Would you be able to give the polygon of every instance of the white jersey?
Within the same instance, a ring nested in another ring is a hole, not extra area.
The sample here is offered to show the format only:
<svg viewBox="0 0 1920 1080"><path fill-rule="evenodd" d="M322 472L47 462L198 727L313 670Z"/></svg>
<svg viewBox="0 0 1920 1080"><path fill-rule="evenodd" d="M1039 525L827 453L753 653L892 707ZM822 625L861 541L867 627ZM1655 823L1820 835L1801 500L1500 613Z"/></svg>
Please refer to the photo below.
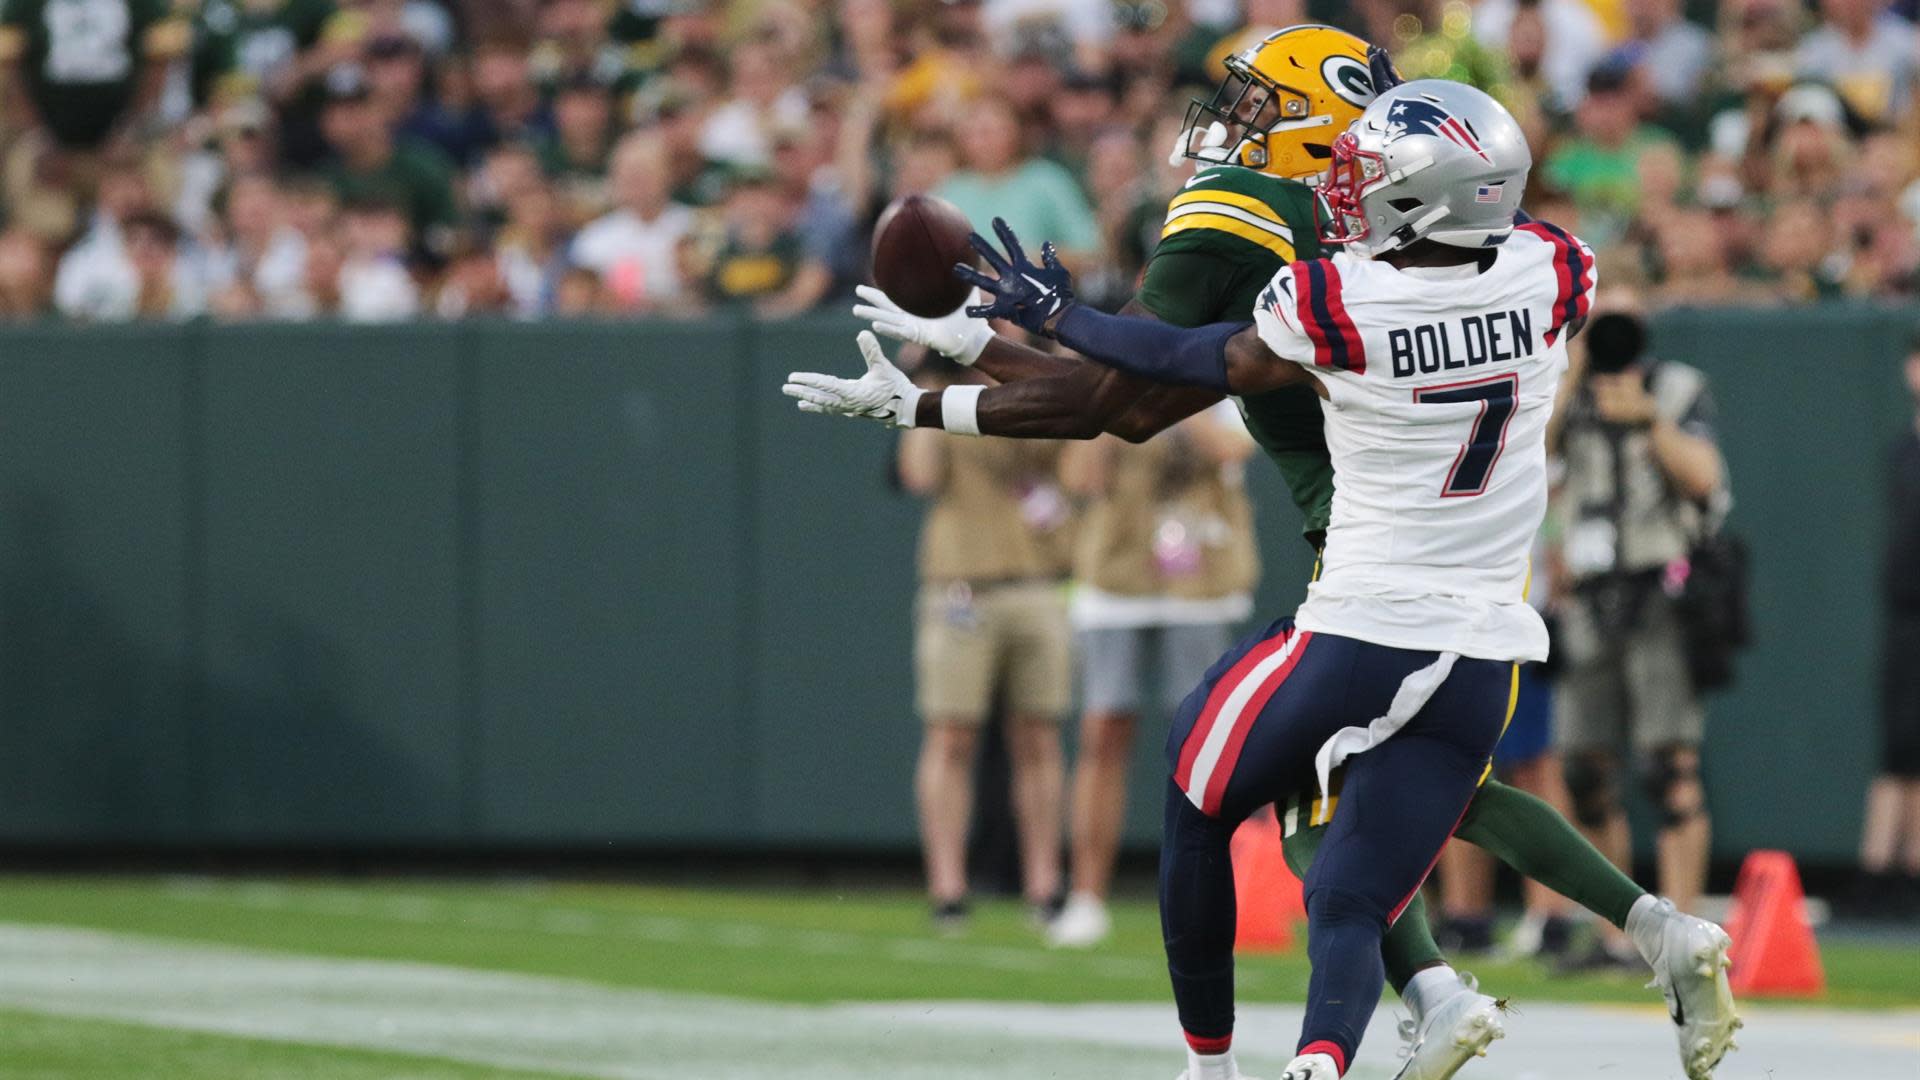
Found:
<svg viewBox="0 0 1920 1080"><path fill-rule="evenodd" d="M1566 360L1566 326L1587 313L1596 279L1591 249L1554 226L1534 222L1516 229L1483 272L1476 266L1404 269L1345 253L1284 268L1261 296L1254 313L1258 335L1279 356L1311 367L1329 391L1322 410L1336 481L1321 573L1296 617L1299 627L1392 646L1498 660L1542 660L1548 652L1547 634L1540 615L1528 605L1529 555L1547 503L1546 428Z"/></svg>

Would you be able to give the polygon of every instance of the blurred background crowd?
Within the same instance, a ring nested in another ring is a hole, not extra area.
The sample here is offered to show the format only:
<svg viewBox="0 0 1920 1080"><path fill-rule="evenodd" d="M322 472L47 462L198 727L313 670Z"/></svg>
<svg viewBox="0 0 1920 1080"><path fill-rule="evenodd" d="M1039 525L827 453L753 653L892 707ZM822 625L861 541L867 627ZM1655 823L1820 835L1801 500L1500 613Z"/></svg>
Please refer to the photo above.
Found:
<svg viewBox="0 0 1920 1080"><path fill-rule="evenodd" d="M1222 57L1267 29L1304 21L1330 21L1392 48L1405 75L1462 78L1497 93L1524 119L1540 162L1530 194L1535 213L1575 228L1601 248L1611 281L1641 281L1664 304L1776 303L1920 293L1920 37L1911 0L1143 0L5 0L0 49L8 97L0 121L0 311L5 317L250 319L685 314L734 307L772 318L830 304L861 278L872 220L895 193L931 189L977 216L1000 212L1025 236L1054 238L1094 297L1125 297L1190 162L1167 165L1188 100L1219 81Z"/></svg>

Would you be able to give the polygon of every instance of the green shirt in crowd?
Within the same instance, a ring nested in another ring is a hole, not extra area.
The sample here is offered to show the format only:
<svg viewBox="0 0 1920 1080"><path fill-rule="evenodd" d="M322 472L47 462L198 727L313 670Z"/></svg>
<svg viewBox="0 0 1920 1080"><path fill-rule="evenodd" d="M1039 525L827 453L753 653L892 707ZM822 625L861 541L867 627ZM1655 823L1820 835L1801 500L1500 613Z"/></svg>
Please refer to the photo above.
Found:
<svg viewBox="0 0 1920 1080"><path fill-rule="evenodd" d="M1583 214L1611 220L1612 226L1602 222L1597 231L1612 234L1629 220L1638 208L1640 188L1637 163L1648 149L1671 141L1669 137L1643 124L1616 148L1608 148L1584 137L1566 142L1546 160L1542 175L1548 186L1568 194ZM1600 244L1606 242L1607 236L1594 237L1596 229L1591 226L1582 233Z"/></svg>
<svg viewBox="0 0 1920 1080"><path fill-rule="evenodd" d="M1061 250L1090 251L1099 248L1099 235L1093 211L1073 176L1057 163L1043 159L1029 159L1011 171L992 178L969 170L953 174L934 193L956 205L981 233L989 233L992 218L1002 217L1020 237L1032 237L1035 244L1050 240Z"/></svg>
<svg viewBox="0 0 1920 1080"><path fill-rule="evenodd" d="M403 135L396 140L388 160L382 167L369 171L354 171L338 160L328 167L326 177L343 203L370 198L393 202L405 213L419 245L431 251L444 251L457 217L454 189L455 166L436 147Z"/></svg>

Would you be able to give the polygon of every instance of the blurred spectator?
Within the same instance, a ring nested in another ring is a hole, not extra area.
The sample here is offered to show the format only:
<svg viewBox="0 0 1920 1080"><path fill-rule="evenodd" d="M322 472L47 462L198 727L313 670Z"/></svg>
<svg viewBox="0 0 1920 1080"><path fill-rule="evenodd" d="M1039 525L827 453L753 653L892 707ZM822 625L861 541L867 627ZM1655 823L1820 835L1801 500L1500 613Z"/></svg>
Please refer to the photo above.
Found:
<svg viewBox="0 0 1920 1080"><path fill-rule="evenodd" d="M400 131L422 109L426 90L426 70L422 52L417 42L403 35L393 35L368 42L364 52L368 97L383 126Z"/></svg>
<svg viewBox="0 0 1920 1080"><path fill-rule="evenodd" d="M1449 36L1457 34L1453 24L1470 20L1473 35L1486 47L1497 52L1507 51L1519 13L1528 8L1538 8L1544 38L1539 70L1563 108L1577 107L1589 89L1588 79L1607 49L1608 34L1591 7L1580 0L1483 0L1473 8L1457 1L1439 6L1442 13L1438 19L1429 19L1428 30Z"/></svg>
<svg viewBox="0 0 1920 1080"><path fill-rule="evenodd" d="M0 17L0 64L5 64L16 101L27 110L29 124L51 139L50 152L69 157L80 181L88 181L85 153L111 141L138 138L137 128L157 102L170 64L190 48L191 29L159 0L8 0Z"/></svg>
<svg viewBox="0 0 1920 1080"><path fill-rule="evenodd" d="M60 311L91 311L96 305L85 297L103 288L101 282L124 282L128 276L124 248L124 224L132 218L152 210L155 202L144 169L132 161L112 164L99 180L97 200L85 230L60 259L53 294ZM124 287L112 291L125 292Z"/></svg>
<svg viewBox="0 0 1920 1080"><path fill-rule="evenodd" d="M170 218L145 208L130 215L119 224L120 244L88 250L78 262L63 260L56 282L56 301L63 315L89 321L122 321L136 318L178 320L201 314L207 309L204 285L193 272L191 264L181 257L179 229Z"/></svg>
<svg viewBox="0 0 1920 1080"><path fill-rule="evenodd" d="M300 314L305 304L302 292L307 250L307 240L293 224L284 196L266 175L252 174L236 177L226 194L224 219L229 245L216 261L214 308L228 317L261 316L288 317Z"/></svg>
<svg viewBox="0 0 1920 1080"><path fill-rule="evenodd" d="M552 133L552 118L533 75L526 45L510 38L483 42L475 49L471 62L471 80L478 120L484 131L484 147L504 142L521 141L535 144Z"/></svg>
<svg viewBox="0 0 1920 1080"><path fill-rule="evenodd" d="M1566 756L1566 780L1578 825L1618 866L1630 866L1631 839L1622 803L1623 761L1636 767L1655 796L1661 892L1685 910L1697 905L1705 883L1709 829L1700 758L1705 718L1693 681L1678 607L1668 579L1725 510L1726 472L1715 441L1713 404L1705 379L1696 369L1648 354L1643 323L1629 295L1614 290L1611 311L1599 311L1582 337L1585 359L1557 436L1567 469L1559 500L1566 525L1562 549L1568 587L1554 646L1561 663L1557 741ZM1616 935L1610 935L1609 956L1630 955Z"/></svg>
<svg viewBox="0 0 1920 1080"><path fill-rule="evenodd" d="M582 228L571 245L571 261L596 272L605 302L612 308L628 312L661 311L682 298L681 247L693 228L694 216L687 207L671 201L670 180L663 142L656 136L638 132L625 138L615 151L611 168L610 192L615 208Z"/></svg>
<svg viewBox="0 0 1920 1080"><path fill-rule="evenodd" d="M723 306L748 305L765 314L790 314L806 308L825 289L818 280L807 289L811 296L790 299L785 293L799 274L803 254L800 237L793 227L793 206L770 171L742 169L736 176L733 189L723 205L725 226L706 265L700 288L706 302ZM832 275L816 264L812 276L830 282Z"/></svg>
<svg viewBox="0 0 1920 1080"><path fill-rule="evenodd" d="M1576 114L1577 135L1561 143L1546 159L1541 177L1547 184L1571 196L1582 217L1584 237L1597 246L1607 246L1622 236L1640 203L1639 165L1642 154L1668 140L1668 136L1641 122L1629 71L1613 66L1597 70L1588 81L1587 93Z"/></svg>
<svg viewBox="0 0 1920 1080"><path fill-rule="evenodd" d="M598 284L590 309L638 314L690 309L710 294L773 318L822 306L865 273L866 233L889 198L914 190L947 195L983 227L995 213L1067 250L1091 302L1123 296L1153 240L1155 219L1192 166L1161 166L1193 87L1220 79L1222 57L1275 29L1319 16L1305 0L925 0L766 0L739 6L655 0L492 0L455 7L442 0L193 0L174 15L156 0L18 0L0 10L0 59L13 73L16 106L0 139L0 221L34 234L49 261L79 267L117 241L107 177L135 173L180 229L179 256L212 286L214 311L225 317L297 317L338 308L339 239L263 293L234 260L294 267L234 234L226 203L240 177L270 177L280 194L275 251L334 227L339 201L383 200L403 209L407 272L436 311L447 275L478 275L478 258L449 261L455 242L489 246L516 315L557 311L568 257L604 255L610 231L635 233L611 176L615 148L637 132L660 144L668 197L639 220L673 238L658 277L673 305L640 300L641 278L582 263ZM1466 79L1504 98L1541 163L1531 205L1567 194L1618 281L1643 277L1666 290L1656 304L1908 297L1920 292L1920 126L1910 3L1885 10L1873 0L1820 0L1818 21L1796 0L1714 0L1718 41L1682 16L1709 11L1673 0L1357 0L1352 13L1410 75ZM758 275L784 284L736 293L708 273L725 253L733 283ZM738 191L740 172L772 172L781 202ZM1807 203L1829 217L1811 238L1774 225L1777 213L1804 222ZM1690 247L1671 235L1676 221L1715 232ZM516 204L544 225L505 228Z"/></svg>
<svg viewBox="0 0 1920 1080"><path fill-rule="evenodd" d="M494 239L499 272L506 289L510 312L519 318L533 318L555 312L561 280L568 270L565 242L570 230L556 195L544 185L533 185L513 195L507 202L505 221Z"/></svg>
<svg viewBox="0 0 1920 1080"><path fill-rule="evenodd" d="M1848 173L1854 151L1841 101L1827 87L1804 83L1787 91L1776 103L1771 151L1772 163L1768 189L1775 198L1827 198L1835 195L1844 174Z"/></svg>
<svg viewBox="0 0 1920 1080"><path fill-rule="evenodd" d="M379 322L410 318L420 310L419 290L406 268L408 222L399 204L373 196L364 196L346 203L342 217L344 246L337 279L338 313L345 320L357 322Z"/></svg>
<svg viewBox="0 0 1920 1080"><path fill-rule="evenodd" d="M1807 301L1838 296L1841 291L1839 268L1830 257L1834 247L1833 220L1817 204L1809 200L1795 200L1776 207L1767 225L1761 253L1761 271L1781 295L1790 300Z"/></svg>
<svg viewBox="0 0 1920 1080"><path fill-rule="evenodd" d="M1116 103L1110 82L1098 76L1076 70L1067 75L1059 90L1050 96L1047 103L1046 127L1054 133L1045 149L1045 154L1088 184L1096 182L1096 176L1089 170L1092 142L1114 119Z"/></svg>
<svg viewBox="0 0 1920 1080"><path fill-rule="evenodd" d="M770 135L775 126L804 124L807 120L807 100L786 66L786 59L771 41L748 41L734 48L728 59L728 99L708 115L701 131L699 150L706 159L733 165L764 166L770 165Z"/></svg>
<svg viewBox="0 0 1920 1080"><path fill-rule="evenodd" d="M473 62L455 58L438 65L427 92L410 114L401 119L397 132L435 146L462 168L474 168L488 149L498 145L503 138L496 127L494 117L482 103L476 88ZM537 123L528 123L525 131L517 130L511 138L530 137L542 130Z"/></svg>
<svg viewBox="0 0 1920 1080"><path fill-rule="evenodd" d="M1103 67L1107 48L1115 33L1114 7L1110 0L984 0L984 24L990 38L1002 52L1012 53L1021 45L1044 41L1054 41L1083 67L1094 69Z"/></svg>
<svg viewBox="0 0 1920 1080"><path fill-rule="evenodd" d="M608 164L616 134L612 119L612 100L606 87L589 76L577 76L564 83L555 94L553 109L554 133L539 146L542 167L568 208L568 217L583 221L603 213L608 207L606 184Z"/></svg>
<svg viewBox="0 0 1920 1080"><path fill-rule="evenodd" d="M567 317L581 317L598 313L601 309L601 296L598 278L593 272L584 268L575 267L564 272L555 288L552 310L554 314Z"/></svg>
<svg viewBox="0 0 1920 1080"><path fill-rule="evenodd" d="M981 0L954 0L933 5L925 20L914 30L910 43L911 59L895 73L887 92L888 109L897 116L925 114L937 118L957 117L968 102L981 92L994 66L981 20Z"/></svg>
<svg viewBox="0 0 1920 1080"><path fill-rule="evenodd" d="M51 312L51 297L48 283L52 278L52 266L44 244L32 233L18 227L0 232L0 320L11 322L33 320Z"/></svg>
<svg viewBox="0 0 1920 1080"><path fill-rule="evenodd" d="M1140 273L1160 236L1168 198L1154 183L1144 166L1139 142L1127 128L1109 127L1097 134L1092 143L1086 173L1101 234L1101 248L1109 254L1105 268L1080 276L1082 295L1097 305L1116 307L1133 294Z"/></svg>
<svg viewBox="0 0 1920 1080"><path fill-rule="evenodd" d="M193 21L192 80L195 100L213 101L229 93L236 85L263 92L280 101L290 96L297 83L319 69L310 65L345 59L338 45L321 50L323 32L338 12L334 0L210 0L196 7Z"/></svg>
<svg viewBox="0 0 1920 1080"><path fill-rule="evenodd" d="M1799 73L1832 84L1863 117L1876 122L1890 121L1909 106L1920 70L1920 37L1912 24L1887 10L1882 0L1819 0L1820 25L1803 38L1795 55Z"/></svg>
<svg viewBox="0 0 1920 1080"><path fill-rule="evenodd" d="M936 926L949 933L964 929L968 915L967 843L979 735L997 701L1003 702L1014 815L1018 826L1025 895L1037 919L1051 918L1059 895L1063 767L1059 722L1071 700L1071 637L1060 579L1066 566L1069 508L1056 480L1059 444L971 438L922 427L903 432L898 463L904 488L930 500L920 539L915 655L917 706L924 728L915 784L929 897Z"/></svg>
<svg viewBox="0 0 1920 1080"><path fill-rule="evenodd" d="M1128 779L1141 712L1151 697L1166 717L1232 643L1235 629L1250 613L1258 568L1251 510L1241 483L1242 465L1256 448L1236 409L1224 401L1137 447L1110 436L1065 447L1060 472L1069 491L1087 500L1076 536L1071 614L1076 633L1082 715L1072 781L1069 823L1071 841L1070 894L1059 916L1049 928L1049 940L1060 947L1089 947L1107 938L1111 925L1106 906L1126 812Z"/></svg>
<svg viewBox="0 0 1920 1080"><path fill-rule="evenodd" d="M1637 59L1652 90L1663 103L1670 106L1687 106L1701 90L1713 58L1714 43L1707 30L1683 18L1681 0L1626 0L1625 9L1629 24L1630 41L1640 49Z"/></svg>
<svg viewBox="0 0 1920 1080"><path fill-rule="evenodd" d="M954 203L980 231L989 232L992 218L1002 217L1020 236L1052 241L1068 261L1096 262L1099 251L1099 231L1091 208L1074 177L1058 164L1023 151L1018 117L1006 99L985 96L974 105L958 136L962 168L944 180L934 192Z"/></svg>
<svg viewBox="0 0 1920 1080"><path fill-rule="evenodd" d="M434 296L433 311L441 319L456 319L484 315L505 314L511 309L513 299L496 256L480 238L476 237L461 247L451 260Z"/></svg>
<svg viewBox="0 0 1920 1080"><path fill-rule="evenodd" d="M437 148L405 136L396 136L373 101L363 76L353 68L338 68L328 74L326 84L327 101L322 117L322 133L334 157L325 172L343 202L372 199L389 203L401 209L411 236L401 236L403 251L414 245L427 252L445 252L457 218L452 165Z"/></svg>
<svg viewBox="0 0 1920 1080"><path fill-rule="evenodd" d="M774 173L783 197L793 206L794 227L799 241L799 266L794 279L777 302L763 309L762 314L793 314L818 305L837 289L849 288L862 277L866 251L858 235L856 212L849 203L839 173L830 161L836 130L818 123L774 133Z"/></svg>
<svg viewBox="0 0 1920 1080"><path fill-rule="evenodd" d="M1883 555L1882 591L1885 607L1881 691L1883 740L1878 773L1869 790L1860 848L1860 876L1853 905L1864 914L1909 918L1920 913L1920 328L1915 329L1904 366L1905 381L1917 411L1913 426L1894 442L1887 464L1888 525Z"/></svg>
<svg viewBox="0 0 1920 1080"><path fill-rule="evenodd" d="M1652 254L1651 280L1657 284L1659 301L1664 306L1704 306L1737 303L1744 297L1762 299L1734 274L1723 231L1711 212L1700 210L1685 210L1666 218L1663 227L1652 232L1655 248Z"/></svg>
<svg viewBox="0 0 1920 1080"><path fill-rule="evenodd" d="M699 148L705 113L680 88L673 88L669 97L660 102L654 128L665 146L674 200L688 206L703 207L715 204L723 197L727 188L727 167L708 159Z"/></svg>
<svg viewBox="0 0 1920 1080"><path fill-rule="evenodd" d="M609 22L607 8L596 0L546 0L540 7L537 21L540 36L530 53L530 64L535 79L543 86L550 87L586 80L606 88L627 83L629 79L629 52L608 36Z"/></svg>

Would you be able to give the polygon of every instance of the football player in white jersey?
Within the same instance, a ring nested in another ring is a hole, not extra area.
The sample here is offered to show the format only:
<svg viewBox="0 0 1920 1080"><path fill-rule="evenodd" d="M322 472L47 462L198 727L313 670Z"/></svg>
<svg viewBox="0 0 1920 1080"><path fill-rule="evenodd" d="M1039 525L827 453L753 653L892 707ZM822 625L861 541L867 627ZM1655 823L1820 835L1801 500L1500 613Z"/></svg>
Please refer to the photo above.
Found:
<svg viewBox="0 0 1920 1080"><path fill-rule="evenodd" d="M1182 706L1168 749L1174 763L1162 850L1162 908L1168 958L1194 1080L1231 1077L1233 887L1227 842L1246 813L1347 765L1330 832L1306 881L1312 973L1304 1032L1283 1080L1328 1080L1346 1073L1383 986L1378 940L1425 878L1482 776L1509 709L1518 662L1545 659L1548 637L1537 613L1525 603L1529 550L1546 505L1545 429L1566 357L1566 342L1583 324L1596 280L1592 253L1581 241L1546 223L1514 224L1532 158L1519 128L1498 102L1462 84L1426 79L1384 92L1336 143L1324 195L1339 255L1290 265L1273 279L1247 322L1189 329L1099 313L1074 302L1070 277L1046 247L1036 267L1000 222L1005 258L975 237L994 274L958 270L991 296L970 315L1009 319L1128 374L1239 395L1304 382L1321 395L1337 482L1321 575L1294 619L1279 621L1230 651ZM1628 929L1662 977L1691 1077L1709 1076L1738 1026L1725 975L1727 940L1721 930L1647 897ZM962 403L949 426L967 427Z"/></svg>

